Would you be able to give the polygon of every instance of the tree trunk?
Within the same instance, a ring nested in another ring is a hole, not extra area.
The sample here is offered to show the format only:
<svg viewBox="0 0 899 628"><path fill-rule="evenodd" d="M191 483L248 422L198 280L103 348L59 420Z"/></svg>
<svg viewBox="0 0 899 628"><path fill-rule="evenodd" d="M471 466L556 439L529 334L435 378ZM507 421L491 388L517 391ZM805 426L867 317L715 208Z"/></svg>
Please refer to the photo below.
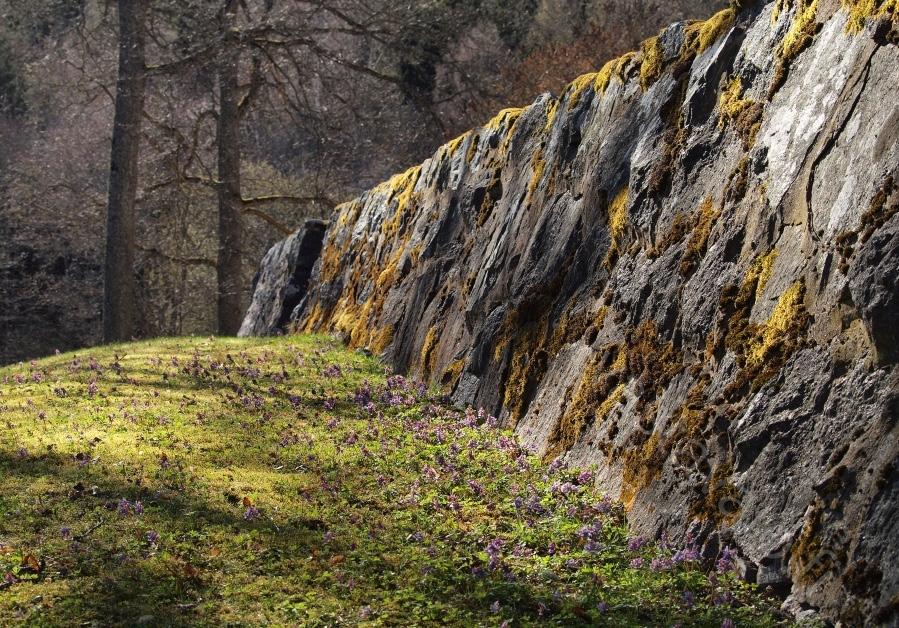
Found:
<svg viewBox="0 0 899 628"><path fill-rule="evenodd" d="M243 315L241 300L242 206L240 171L241 163L238 71L240 49L231 36L238 0L228 0L222 15L223 45L218 65L219 99L218 125L217 129L219 226L217 272L218 302L218 333L225 335L235 335L241 326Z"/></svg>
<svg viewBox="0 0 899 628"><path fill-rule="evenodd" d="M147 3L130 0L118 0L119 32L119 59L108 193L106 228L106 251L104 272L103 329L104 342L130 340L135 332L136 307L135 298L134 260L136 224L135 203L138 179L138 159L145 84L144 43L144 23Z"/></svg>

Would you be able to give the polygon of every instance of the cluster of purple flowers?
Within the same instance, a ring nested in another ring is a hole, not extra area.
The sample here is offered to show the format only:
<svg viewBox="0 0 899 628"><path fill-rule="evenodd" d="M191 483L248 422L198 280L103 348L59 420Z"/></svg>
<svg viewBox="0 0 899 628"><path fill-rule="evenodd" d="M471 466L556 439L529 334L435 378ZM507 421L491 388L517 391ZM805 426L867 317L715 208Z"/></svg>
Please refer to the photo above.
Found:
<svg viewBox="0 0 899 628"><path fill-rule="evenodd" d="M343 373L341 367L336 364L332 364L322 370L322 376L330 378L337 378L342 377Z"/></svg>
<svg viewBox="0 0 899 628"><path fill-rule="evenodd" d="M599 521L594 521L593 523L585 525L578 530L577 536L584 541L584 550L590 552L599 552L602 548L600 542L603 532L603 524Z"/></svg>
<svg viewBox="0 0 899 628"><path fill-rule="evenodd" d="M637 535L639 536L628 538L628 551L638 551L642 548L647 544L647 540L645 537Z"/></svg>
<svg viewBox="0 0 899 628"><path fill-rule="evenodd" d="M240 402L243 407L250 410L260 410L264 405L264 398L256 394L246 395L240 397Z"/></svg>
<svg viewBox="0 0 899 628"><path fill-rule="evenodd" d="M144 510L142 502L140 501L131 502L125 498L121 498L117 506L117 510L120 515L123 516L142 515Z"/></svg>
<svg viewBox="0 0 899 628"><path fill-rule="evenodd" d="M570 482L563 482L555 481L551 487L551 493L554 495L558 495L567 496L580 491L580 487Z"/></svg>
<svg viewBox="0 0 899 628"><path fill-rule="evenodd" d="M717 572L724 573L729 572L733 570L735 566L735 559L737 556L737 552L726 545L723 549L721 554L716 563Z"/></svg>
<svg viewBox="0 0 899 628"><path fill-rule="evenodd" d="M698 547L692 543L675 553L673 559L675 563L690 562L694 562L700 560L700 553Z"/></svg>
<svg viewBox="0 0 899 628"><path fill-rule="evenodd" d="M486 552L488 556L488 568L493 571L499 569L502 565L502 555L501 553L504 542L500 538L495 538L489 542L486 547Z"/></svg>
<svg viewBox="0 0 899 628"><path fill-rule="evenodd" d="M671 570L675 564L671 558L663 557L657 557L652 559L650 567L652 571L658 572Z"/></svg>

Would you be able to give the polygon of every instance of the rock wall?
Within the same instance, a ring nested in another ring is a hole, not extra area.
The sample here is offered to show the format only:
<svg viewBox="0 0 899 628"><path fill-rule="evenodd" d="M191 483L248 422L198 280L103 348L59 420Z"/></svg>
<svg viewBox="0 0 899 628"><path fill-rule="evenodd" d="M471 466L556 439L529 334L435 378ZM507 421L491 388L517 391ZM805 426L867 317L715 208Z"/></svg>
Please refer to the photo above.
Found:
<svg viewBox="0 0 899 628"><path fill-rule="evenodd" d="M264 257L253 283L253 298L237 335L242 337L271 335L283 331L295 309L305 295L313 268L321 253L327 222L313 219L305 221L303 227L273 246Z"/></svg>
<svg viewBox="0 0 899 628"><path fill-rule="evenodd" d="M704 22L674 24L633 52L572 83L558 99L546 94L525 109L507 111L441 148L432 158L338 208L294 322L299 330L341 333L350 345L378 351L397 369L444 384L459 403L482 406L504 419L536 453L598 468L598 483L625 502L637 529L699 539L710 555L726 544L739 548L745 577L789 594L786 607L856 624L899 622L899 426L899 189L899 52L895 1L779 0L735 5Z"/></svg>

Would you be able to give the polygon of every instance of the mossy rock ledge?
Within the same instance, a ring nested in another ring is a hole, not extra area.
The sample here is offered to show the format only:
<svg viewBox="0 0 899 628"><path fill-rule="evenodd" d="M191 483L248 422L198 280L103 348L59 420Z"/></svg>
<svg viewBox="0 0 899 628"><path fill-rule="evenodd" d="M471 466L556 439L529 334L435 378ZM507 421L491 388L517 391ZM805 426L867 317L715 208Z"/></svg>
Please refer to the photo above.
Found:
<svg viewBox="0 0 899 628"><path fill-rule="evenodd" d="M574 81L558 98L546 93L523 110L511 109L439 149L430 159L338 208L325 234L322 250L288 328L339 335L351 346L380 354L394 369L446 386L455 401L495 412L536 453L577 466L596 466L599 487L625 502L631 524L645 533L698 538L710 554L725 545L738 548L745 577L781 592L788 610L850 625L899 623L899 215L899 42L895 1L782 0L737 3L707 23L674 23L640 49Z"/></svg>

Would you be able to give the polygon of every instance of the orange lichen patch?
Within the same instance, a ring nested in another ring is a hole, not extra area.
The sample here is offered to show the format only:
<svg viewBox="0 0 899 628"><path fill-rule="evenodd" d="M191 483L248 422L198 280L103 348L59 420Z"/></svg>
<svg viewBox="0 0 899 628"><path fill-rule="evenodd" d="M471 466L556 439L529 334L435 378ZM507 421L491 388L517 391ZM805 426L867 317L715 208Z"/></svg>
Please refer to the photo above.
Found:
<svg viewBox="0 0 899 628"><path fill-rule="evenodd" d="M606 350L617 350L620 360L616 359L612 366L603 370L604 353L599 353L590 360L585 367L576 391L550 435L549 446L545 455L545 459L552 459L563 453L577 443L586 428L597 422L601 423L608 417L612 410L624 397L625 387L622 376L626 351L623 347L614 346Z"/></svg>
<svg viewBox="0 0 899 628"><path fill-rule="evenodd" d="M444 386L450 388L454 387L460 378L465 366L465 359L458 359L451 363L444 372L440 379L440 383Z"/></svg>
<svg viewBox="0 0 899 628"><path fill-rule="evenodd" d="M466 154L466 163L471 163L476 155L480 144L480 134L474 134L472 140L469 145Z"/></svg>
<svg viewBox="0 0 899 628"><path fill-rule="evenodd" d="M731 480L733 473L733 462L729 460L715 466L709 478L704 498L691 503L690 516L697 519L714 521L718 524L725 524L729 525L735 522L739 515L740 509L739 492Z"/></svg>
<svg viewBox="0 0 899 628"><path fill-rule="evenodd" d="M848 261L854 253L854 247L859 242L864 243L880 228L899 211L899 199L894 199L892 203L887 203L896 188L893 176L889 175L884 180L871 199L868 207L861 217L859 228L842 232L836 237L837 249L841 257L839 268L845 274L848 270Z"/></svg>
<svg viewBox="0 0 899 628"><path fill-rule="evenodd" d="M547 457L553 457L567 450L580 439L585 428L595 421L605 420L615 406L623 400L626 381L637 380L636 388L641 391L635 407L646 412L646 403L658 396L682 368L681 356L674 348L672 343L662 343L659 339L655 324L649 319L627 334L624 344L618 345L606 345L587 363L577 389L550 436Z"/></svg>
<svg viewBox="0 0 899 628"><path fill-rule="evenodd" d="M705 255L712 226L720 214L710 199L706 198L700 205L699 216L688 240L680 265L680 273L687 278L698 266L701 258Z"/></svg>
<svg viewBox="0 0 899 628"><path fill-rule="evenodd" d="M647 250L647 257L654 259L660 256L672 246L680 242L690 229L690 221L687 215L682 212L678 212L674 217L668 230L665 234L654 246Z"/></svg>
<svg viewBox="0 0 899 628"><path fill-rule="evenodd" d="M671 342L662 343L655 323L651 320L645 320L626 336L627 354L627 372L633 377L637 378L643 392L642 399L647 400L662 393L674 376L683 370L681 355Z"/></svg>
<svg viewBox="0 0 899 628"><path fill-rule="evenodd" d="M701 441L701 434L708 421L709 415L709 407L705 397L705 392L710 381L710 376L705 375L696 382L691 388L684 403L676 414L674 428L671 439L678 442L684 441L693 442Z"/></svg>
<svg viewBox="0 0 899 628"><path fill-rule="evenodd" d="M394 328L391 324L384 327L372 337L370 347L373 352L378 354L384 351L392 342L394 334Z"/></svg>
<svg viewBox="0 0 899 628"><path fill-rule="evenodd" d="M667 456L664 447L660 446L660 435L654 431L644 442L629 449L625 452L623 460L621 500L624 504L626 509L630 509L634 504L637 494L659 476Z"/></svg>
<svg viewBox="0 0 899 628"><path fill-rule="evenodd" d="M425 379L429 377L434 371L437 357L436 348L440 338L440 332L436 325L430 327L423 342L419 362L419 369Z"/></svg>
<svg viewBox="0 0 899 628"><path fill-rule="evenodd" d="M790 569L796 580L803 583L811 583L819 579L829 571L841 567L846 561L848 554L848 544L839 528L827 530L824 524L824 506L819 496L807 513L798 537L790 550Z"/></svg>

